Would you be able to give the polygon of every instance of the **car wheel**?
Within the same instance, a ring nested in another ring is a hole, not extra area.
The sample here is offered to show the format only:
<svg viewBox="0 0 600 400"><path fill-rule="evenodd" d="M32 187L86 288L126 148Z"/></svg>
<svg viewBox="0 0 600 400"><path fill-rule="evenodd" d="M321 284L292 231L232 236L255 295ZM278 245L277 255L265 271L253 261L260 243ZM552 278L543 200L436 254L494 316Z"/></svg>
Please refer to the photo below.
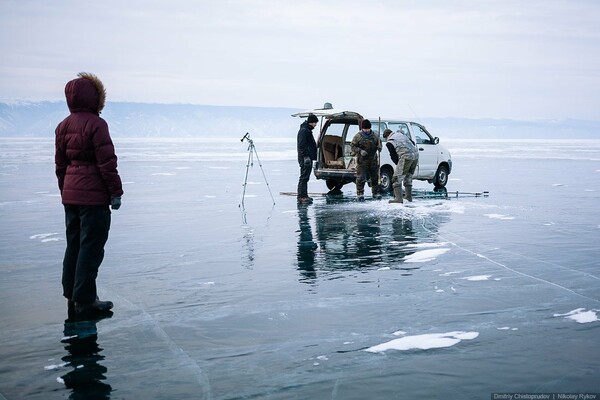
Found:
<svg viewBox="0 0 600 400"><path fill-rule="evenodd" d="M380 187L382 192L391 192L392 190L392 183L393 171L389 168L385 168L385 167L381 169L380 174Z"/></svg>
<svg viewBox="0 0 600 400"><path fill-rule="evenodd" d="M448 167L445 165L440 165L438 168L434 178L434 185L436 188L440 188L445 187L448 181Z"/></svg>

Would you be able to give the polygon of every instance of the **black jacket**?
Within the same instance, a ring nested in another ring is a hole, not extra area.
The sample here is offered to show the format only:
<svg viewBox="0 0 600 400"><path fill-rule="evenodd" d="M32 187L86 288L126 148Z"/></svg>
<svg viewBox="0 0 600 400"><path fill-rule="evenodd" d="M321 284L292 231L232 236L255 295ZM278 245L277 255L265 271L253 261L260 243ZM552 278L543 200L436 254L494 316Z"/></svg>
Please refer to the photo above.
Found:
<svg viewBox="0 0 600 400"><path fill-rule="evenodd" d="M301 124L300 129L298 133L297 139L297 143L298 161L301 162L303 161L305 157L309 157L312 161L317 159L317 148L315 140L312 133L312 127L306 121Z"/></svg>

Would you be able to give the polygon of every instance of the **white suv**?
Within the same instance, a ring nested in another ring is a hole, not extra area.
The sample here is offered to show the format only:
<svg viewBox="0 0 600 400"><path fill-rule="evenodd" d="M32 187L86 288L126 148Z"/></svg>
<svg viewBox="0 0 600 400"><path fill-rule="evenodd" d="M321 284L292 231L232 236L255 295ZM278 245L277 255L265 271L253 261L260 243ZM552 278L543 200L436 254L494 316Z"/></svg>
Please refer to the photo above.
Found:
<svg viewBox="0 0 600 400"><path fill-rule="evenodd" d="M311 113L321 118L320 132L317 143L317 158L314 168L314 173L317 179L323 179L330 190L338 190L348 183L355 182L356 176L356 158L350 154L350 145L353 137L360 129L363 118L359 113L351 111L337 111L330 107L305 111L292 115L305 118ZM419 151L419 162L413 178L419 180L425 180L433 184L436 189L445 187L452 169L452 162L450 152L443 146L439 144L439 138L432 136L423 125L415 122L400 120L375 118L371 119L372 129L379 134L382 142L382 149L380 163L380 183L382 191L391 191L394 165L385 146L385 140L382 135L384 129L390 129L394 132L400 130L409 134L418 147Z"/></svg>

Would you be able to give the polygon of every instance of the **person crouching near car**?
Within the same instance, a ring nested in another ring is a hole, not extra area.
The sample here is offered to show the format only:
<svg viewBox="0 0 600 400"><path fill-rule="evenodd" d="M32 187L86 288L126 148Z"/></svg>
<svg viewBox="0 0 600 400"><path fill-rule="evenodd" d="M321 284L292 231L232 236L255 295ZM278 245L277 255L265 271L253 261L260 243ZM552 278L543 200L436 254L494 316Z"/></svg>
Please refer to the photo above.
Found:
<svg viewBox="0 0 600 400"><path fill-rule="evenodd" d="M368 119L362 120L362 129L353 138L351 144L351 154L357 157L357 169L356 186L357 198L360 202L364 200L364 187L367 180L370 176L370 181L373 198L381 199L381 195L379 192L379 165L378 154L382 149L380 140L378 135L371 130L371 123Z"/></svg>
<svg viewBox="0 0 600 400"><path fill-rule="evenodd" d="M389 203L403 203L403 197L402 184L404 184L406 200L412 203L412 181L414 173L418 164L418 159L419 155L418 150L415 144L407 134L403 134L400 130L394 133L389 129L385 129L383 135L386 140L386 147L389 150L391 159L396 164L392 180L394 199L390 200Z"/></svg>
<svg viewBox="0 0 600 400"><path fill-rule="evenodd" d="M106 93L103 84L94 74L80 73L79 77L68 82L65 87L66 100L70 113L57 127L55 133L55 170L65 212L66 234L66 250L64 255L62 278L63 294L68 300L69 315L75 310L75 315L109 311L114 305L109 301L100 301L97 295L96 278L104 256L104 247L108 238L111 220L110 206L115 210L119 209L123 192L121 180L117 170L117 158L106 121L99 116L104 106Z"/></svg>
<svg viewBox="0 0 600 400"><path fill-rule="evenodd" d="M297 146L298 160L300 168L300 173L297 191L297 200L298 204L309 204L314 200L308 196L308 183L312 169L312 161L317 159L317 146L312 132L318 123L318 118L313 114L309 114L307 120L301 124L297 137Z"/></svg>

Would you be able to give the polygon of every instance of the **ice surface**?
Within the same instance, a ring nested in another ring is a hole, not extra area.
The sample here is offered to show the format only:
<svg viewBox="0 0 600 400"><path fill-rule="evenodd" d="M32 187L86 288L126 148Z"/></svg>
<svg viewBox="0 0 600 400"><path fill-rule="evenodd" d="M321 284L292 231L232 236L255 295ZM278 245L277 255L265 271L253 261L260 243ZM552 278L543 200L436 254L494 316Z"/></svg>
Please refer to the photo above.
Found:
<svg viewBox="0 0 600 400"><path fill-rule="evenodd" d="M298 207L294 196L276 195L274 207L257 162L249 171L244 216L239 208L247 160L247 146L237 140L114 139L125 189L121 210L111 212L112 226L98 280L100 298L115 302L114 317L97 322L96 334L74 336L66 321L66 303L61 290L61 271L64 252L64 215L53 171L53 140L0 140L0 356L10 367L0 371L0 393L7 398L35 400L84 396L72 387L69 374L92 379L113 391L103 398L190 398L218 400L236 398L301 399L482 398L497 390L568 392L597 387L600 347L597 337L600 284L598 271L600 214L594 212L598 203L600 141L577 143L467 141L448 145L455 160L448 191L491 191L487 198L416 199L410 206L371 200L359 204L353 183L344 186L341 198L326 197L326 183L311 176L309 193L316 193L313 205ZM272 194L296 191L298 172L294 131L286 142L255 141ZM83 348L69 342L89 345L87 355L56 369ZM415 188L432 189L430 183L418 181ZM554 181L569 187L551 186Z"/></svg>

